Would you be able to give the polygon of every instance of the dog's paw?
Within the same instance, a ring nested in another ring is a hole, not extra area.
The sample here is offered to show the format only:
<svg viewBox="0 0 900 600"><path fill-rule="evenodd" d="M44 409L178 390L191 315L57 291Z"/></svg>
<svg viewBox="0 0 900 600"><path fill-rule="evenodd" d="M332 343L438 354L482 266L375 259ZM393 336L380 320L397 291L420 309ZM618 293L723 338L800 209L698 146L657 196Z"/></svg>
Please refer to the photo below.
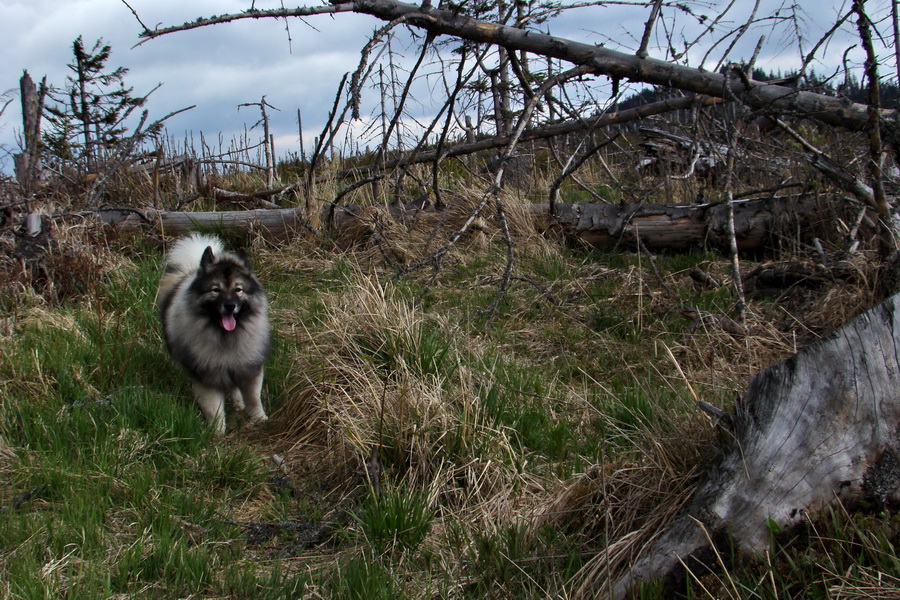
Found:
<svg viewBox="0 0 900 600"><path fill-rule="evenodd" d="M268 420L267 416L264 412L260 411L260 412L254 414L248 415L248 420L250 424L259 424L264 422Z"/></svg>

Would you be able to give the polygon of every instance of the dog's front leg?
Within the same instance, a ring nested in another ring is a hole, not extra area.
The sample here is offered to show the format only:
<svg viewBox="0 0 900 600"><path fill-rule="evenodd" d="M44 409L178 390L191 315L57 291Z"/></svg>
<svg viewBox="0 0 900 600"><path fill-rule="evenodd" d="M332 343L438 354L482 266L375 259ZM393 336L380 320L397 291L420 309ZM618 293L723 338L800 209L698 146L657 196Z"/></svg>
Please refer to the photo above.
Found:
<svg viewBox="0 0 900 600"><path fill-rule="evenodd" d="M215 435L219 437L224 435L225 431L225 395L220 391L195 382L193 386L196 400L208 424L214 428Z"/></svg>
<svg viewBox="0 0 900 600"><path fill-rule="evenodd" d="M251 423L264 421L268 418L262 405L261 398L261 394L263 383L263 371L261 368L259 373L240 387L241 394L245 403L245 411Z"/></svg>

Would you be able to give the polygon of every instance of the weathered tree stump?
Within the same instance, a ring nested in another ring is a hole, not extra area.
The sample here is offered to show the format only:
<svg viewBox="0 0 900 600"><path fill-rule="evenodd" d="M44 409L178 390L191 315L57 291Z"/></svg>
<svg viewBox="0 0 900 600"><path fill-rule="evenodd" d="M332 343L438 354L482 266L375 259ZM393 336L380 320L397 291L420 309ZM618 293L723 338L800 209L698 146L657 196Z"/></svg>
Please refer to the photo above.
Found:
<svg viewBox="0 0 900 600"><path fill-rule="evenodd" d="M710 540L732 540L742 553L757 554L769 547L771 522L783 529L797 525L808 515L814 515L836 501L852 504L864 499L880 504L900 500L900 297L895 295L788 359L762 371L754 377L731 415L734 426L733 441L721 463L710 471L696 493L688 512L680 517L638 558L629 575L615 583L615 597L623 599L634 584L671 574L711 549Z"/></svg>

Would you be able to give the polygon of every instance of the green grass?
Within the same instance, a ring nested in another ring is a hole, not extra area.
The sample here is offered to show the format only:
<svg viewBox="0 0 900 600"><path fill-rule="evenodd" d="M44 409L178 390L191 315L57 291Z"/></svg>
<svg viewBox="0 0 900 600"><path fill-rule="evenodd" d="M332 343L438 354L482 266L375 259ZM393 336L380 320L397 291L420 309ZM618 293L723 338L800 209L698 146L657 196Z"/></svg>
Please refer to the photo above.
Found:
<svg viewBox="0 0 900 600"><path fill-rule="evenodd" d="M427 273L392 286L386 270L374 281L352 254L333 255L310 245L269 251L258 262L273 304L274 348L266 373L265 399L274 423L257 431L233 430L224 441L215 439L200 417L187 382L165 354L153 299L162 261L156 247L132 239L117 268L91 287L83 298L52 306L22 303L3 308L16 329L0 347L0 448L12 448L15 459L0 459L0 598L283 598L287 597L394 598L571 597L580 571L603 545L591 507L605 497L591 494L565 518L542 512L593 464L611 464L625 471L643 462L648 435L692 436L681 428L691 410L690 393L663 348L675 349L679 361L700 360L683 338L688 323L676 311L681 304L726 314L734 302L731 289L699 290L685 276L691 268L717 262L709 252L658 257L657 265L676 292L665 297L645 257L570 248L546 253L523 248L506 298L489 318L467 319L494 299L504 252L487 251L449 266L438 286L427 286ZM817 537L808 533L805 545L776 536L773 540L774 569L763 563L731 571L747 598L820 597L828 574L865 569L898 576L896 515L886 512L833 516ZM381 472L379 496L363 474L373 449ZM292 411L313 416L298 439L287 424ZM697 390L721 401L734 391L693 381ZM289 457L287 483L269 458L276 451ZM641 597L662 598L661 586L646 585ZM716 347L740 363L739 348ZM310 542L303 532L306 525L323 533ZM253 536L254 522L268 534Z"/></svg>
<svg viewBox="0 0 900 600"><path fill-rule="evenodd" d="M413 551L422 543L432 527L434 512L429 508L426 494L407 485L401 485L388 489L380 494L370 493L355 516L361 539L377 553L381 554L396 551Z"/></svg>

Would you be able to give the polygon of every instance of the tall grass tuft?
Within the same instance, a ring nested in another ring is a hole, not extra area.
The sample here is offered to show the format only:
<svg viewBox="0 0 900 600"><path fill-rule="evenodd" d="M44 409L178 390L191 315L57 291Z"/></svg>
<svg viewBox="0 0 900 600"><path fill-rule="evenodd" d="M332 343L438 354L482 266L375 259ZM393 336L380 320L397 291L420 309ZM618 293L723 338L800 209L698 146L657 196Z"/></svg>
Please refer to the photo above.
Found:
<svg viewBox="0 0 900 600"><path fill-rule="evenodd" d="M396 550L415 550L425 539L432 527L434 512L429 506L429 501L426 493L413 489L406 485L400 485L389 489L379 494L369 493L355 517L362 539L378 553L390 553Z"/></svg>

